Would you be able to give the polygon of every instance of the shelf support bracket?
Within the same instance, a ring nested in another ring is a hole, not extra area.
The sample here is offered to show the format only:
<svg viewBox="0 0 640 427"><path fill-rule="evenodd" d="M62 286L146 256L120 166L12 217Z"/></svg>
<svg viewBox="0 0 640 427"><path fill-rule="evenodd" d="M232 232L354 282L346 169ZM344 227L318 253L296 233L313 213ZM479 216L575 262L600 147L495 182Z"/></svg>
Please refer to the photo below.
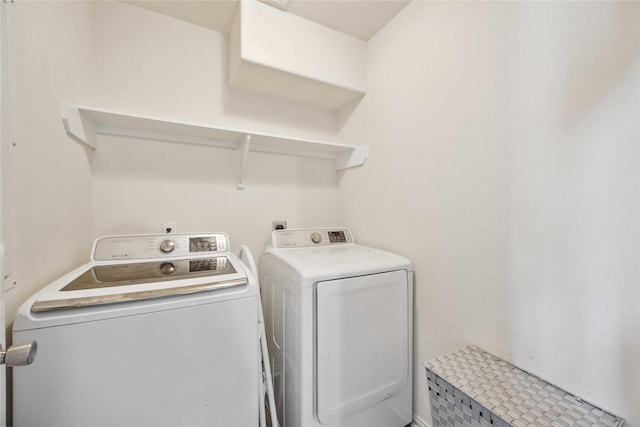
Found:
<svg viewBox="0 0 640 427"><path fill-rule="evenodd" d="M251 135L247 134L243 140L239 143L238 152L238 165L237 188L240 190L244 188L244 179L246 162L250 145L251 139Z"/></svg>
<svg viewBox="0 0 640 427"><path fill-rule="evenodd" d="M336 170L342 170L364 165L369 155L369 145L359 145L352 150L337 157L336 162Z"/></svg>
<svg viewBox="0 0 640 427"><path fill-rule="evenodd" d="M77 107L67 100L62 100L61 105L61 114L66 132L75 141L85 145L93 150L96 150L95 133L93 121L85 119L80 111Z"/></svg>

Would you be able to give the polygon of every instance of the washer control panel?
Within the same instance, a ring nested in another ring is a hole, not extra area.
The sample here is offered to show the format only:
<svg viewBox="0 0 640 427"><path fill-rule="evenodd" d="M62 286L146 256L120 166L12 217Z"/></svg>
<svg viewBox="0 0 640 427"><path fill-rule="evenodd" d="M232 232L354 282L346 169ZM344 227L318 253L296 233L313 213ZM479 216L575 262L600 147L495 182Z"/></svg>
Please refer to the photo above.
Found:
<svg viewBox="0 0 640 427"><path fill-rule="evenodd" d="M296 229L276 230L272 232L272 241L274 248L298 248L303 247L326 246L342 245L353 244L352 234L348 228L325 228L323 229Z"/></svg>
<svg viewBox="0 0 640 427"><path fill-rule="evenodd" d="M96 239L92 254L92 259L97 261L152 258L186 256L200 254L213 254L229 251L229 239L225 233L197 233L195 234L173 234L139 235L109 236Z"/></svg>

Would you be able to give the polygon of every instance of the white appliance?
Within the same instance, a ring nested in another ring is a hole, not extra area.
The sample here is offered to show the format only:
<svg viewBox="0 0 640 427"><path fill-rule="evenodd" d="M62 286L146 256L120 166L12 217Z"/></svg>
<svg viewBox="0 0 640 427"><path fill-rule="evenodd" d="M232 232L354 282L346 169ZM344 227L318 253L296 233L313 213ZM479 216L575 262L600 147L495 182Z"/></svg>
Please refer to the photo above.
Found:
<svg viewBox="0 0 640 427"><path fill-rule="evenodd" d="M351 232L345 228L282 230L272 232L272 242L261 259L261 282L265 321L268 338L278 416L283 427L314 427L318 426L345 427L399 427L412 423L412 320L413 276L411 263L406 258L380 250L354 244Z"/></svg>
<svg viewBox="0 0 640 427"><path fill-rule="evenodd" d="M19 309L13 325L13 342L37 340L39 353L31 366L13 370L13 414L15 426L242 426L257 426L259 415L259 389L258 304L256 280L248 269L229 249L229 239L225 233L115 236L98 239L94 244L91 261L53 282L31 297Z"/></svg>

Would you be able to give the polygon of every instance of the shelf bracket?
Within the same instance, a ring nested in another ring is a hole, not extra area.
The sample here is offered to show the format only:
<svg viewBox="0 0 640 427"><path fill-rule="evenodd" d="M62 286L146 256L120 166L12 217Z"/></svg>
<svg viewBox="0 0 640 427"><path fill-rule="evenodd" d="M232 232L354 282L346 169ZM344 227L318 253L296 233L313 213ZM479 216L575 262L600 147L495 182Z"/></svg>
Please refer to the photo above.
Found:
<svg viewBox="0 0 640 427"><path fill-rule="evenodd" d="M369 145L362 145L356 146L353 150L348 152L341 155L336 158L336 170L342 170L364 165L369 155Z"/></svg>
<svg viewBox="0 0 640 427"><path fill-rule="evenodd" d="M93 150L96 150L95 133L95 129L92 121L85 119L80 111L77 107L67 100L62 100L61 105L61 114L65 130L70 137L76 141L87 146Z"/></svg>
<svg viewBox="0 0 640 427"><path fill-rule="evenodd" d="M244 180L246 161L248 156L248 152L250 147L251 135L246 134L244 139L239 143L238 150L238 165L237 188L239 190L244 188Z"/></svg>

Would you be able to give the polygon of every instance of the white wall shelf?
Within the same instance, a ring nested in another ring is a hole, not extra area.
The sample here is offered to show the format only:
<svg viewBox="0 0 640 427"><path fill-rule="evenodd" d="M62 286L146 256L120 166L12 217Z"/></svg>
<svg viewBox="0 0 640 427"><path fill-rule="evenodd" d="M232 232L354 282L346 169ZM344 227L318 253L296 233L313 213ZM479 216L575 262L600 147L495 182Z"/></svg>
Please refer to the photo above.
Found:
<svg viewBox="0 0 640 427"><path fill-rule="evenodd" d="M334 159L336 171L363 165L368 157L368 145L357 146L285 137L235 129L226 128L140 116L90 107L73 105L70 101L62 100L61 113L67 134L75 140L96 150L96 134L104 135L121 136L153 140L202 145L238 150L238 189L243 189L246 160L249 151L255 151L317 158Z"/></svg>

